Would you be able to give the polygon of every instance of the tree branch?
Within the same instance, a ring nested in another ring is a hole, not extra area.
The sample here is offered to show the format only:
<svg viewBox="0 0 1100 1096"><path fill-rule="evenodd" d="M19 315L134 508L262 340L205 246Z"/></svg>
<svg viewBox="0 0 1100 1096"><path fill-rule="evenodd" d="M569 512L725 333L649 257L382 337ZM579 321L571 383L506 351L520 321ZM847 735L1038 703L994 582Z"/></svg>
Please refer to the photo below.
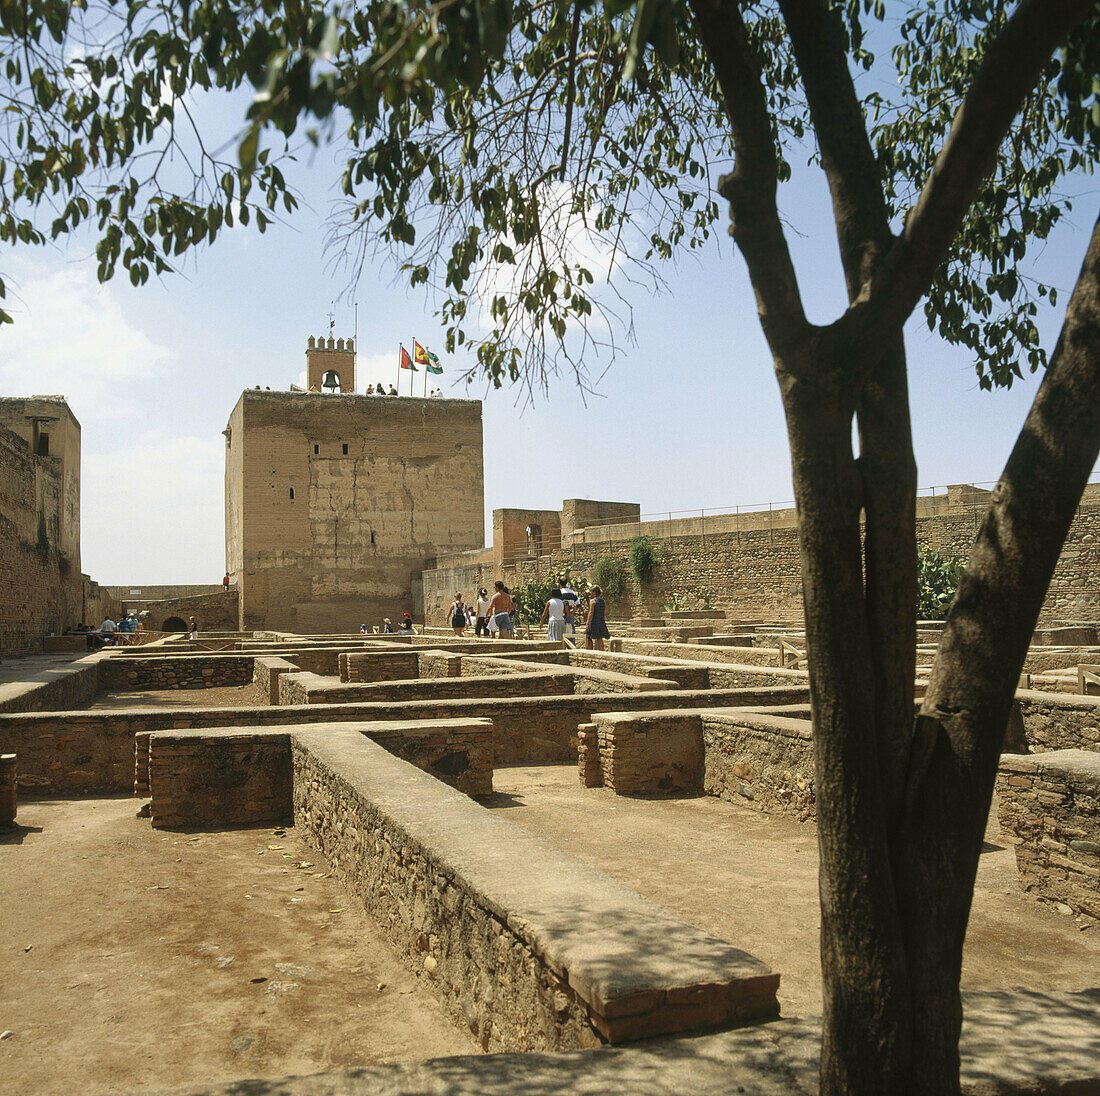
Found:
<svg viewBox="0 0 1100 1096"><path fill-rule="evenodd" d="M868 135L866 121L848 66L847 41L838 8L819 0L781 0L781 7L795 53L831 193L839 245L850 300L854 300L893 241L878 168Z"/></svg>
<svg viewBox="0 0 1100 1096"><path fill-rule="evenodd" d="M791 346L809 330L797 281L777 210L778 162L770 115L758 65L749 44L747 32L736 0L690 0L700 39L713 65L722 93L735 147L735 166L733 172L720 178L718 191L730 202L731 233L746 259L756 298L761 325L777 360L788 359Z"/></svg>
<svg viewBox="0 0 1100 1096"><path fill-rule="evenodd" d="M944 259L983 180L994 163L996 151L1052 53L1074 27L1098 6L1095 0L1023 0L990 47L970 89L955 116L952 127L904 229L846 317L838 322L845 327L851 321L861 329L861 336L872 343L904 322L926 291L937 268Z"/></svg>

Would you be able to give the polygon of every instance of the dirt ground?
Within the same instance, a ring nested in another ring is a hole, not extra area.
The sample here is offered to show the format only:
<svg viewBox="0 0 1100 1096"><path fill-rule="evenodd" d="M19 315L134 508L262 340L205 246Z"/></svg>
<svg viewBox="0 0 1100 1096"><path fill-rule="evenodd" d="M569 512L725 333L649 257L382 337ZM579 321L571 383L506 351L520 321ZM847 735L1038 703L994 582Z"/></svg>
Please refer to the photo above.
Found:
<svg viewBox="0 0 1100 1096"><path fill-rule="evenodd" d="M100 692L85 710L98 710L144 708L260 707L267 702L257 694L254 686L250 685L203 688Z"/></svg>
<svg viewBox="0 0 1100 1096"><path fill-rule="evenodd" d="M645 799L618 796L605 788L582 789L575 765L497 768L491 806L505 818L540 835L698 927L751 952L781 974L780 1001L785 1016L821 1015L821 986L818 951L817 836L814 826L709 797ZM963 989L1032 988L1074 990L1100 986L1100 925L1060 914L1053 907L1029 898L1019 890L1013 851L999 839L995 811L981 860L964 956Z"/></svg>
<svg viewBox="0 0 1100 1096"><path fill-rule="evenodd" d="M137 817L133 798L20 803L17 830L0 833L0 1030L14 1032L0 1043L0 1092L14 1096L92 1096L246 1077L276 1076L475 1052L479 1045L447 1019L433 997L401 966L373 923L318 861L292 830L278 836L272 827L197 834L159 832Z"/></svg>

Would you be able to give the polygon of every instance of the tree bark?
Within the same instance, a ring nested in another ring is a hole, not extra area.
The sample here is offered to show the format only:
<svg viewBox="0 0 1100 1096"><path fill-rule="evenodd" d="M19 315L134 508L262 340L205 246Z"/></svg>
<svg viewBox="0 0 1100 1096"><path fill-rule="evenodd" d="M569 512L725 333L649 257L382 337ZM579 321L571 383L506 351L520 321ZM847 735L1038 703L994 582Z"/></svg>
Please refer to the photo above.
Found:
<svg viewBox="0 0 1100 1096"><path fill-rule="evenodd" d="M897 885L913 993L913 1075L908 1090L915 1096L958 1092L959 984L963 946L980 850L1009 711L1031 636L1079 500L1100 452L1100 223L1098 219L1048 370L995 491L950 612L916 728L904 820L897 842Z"/></svg>

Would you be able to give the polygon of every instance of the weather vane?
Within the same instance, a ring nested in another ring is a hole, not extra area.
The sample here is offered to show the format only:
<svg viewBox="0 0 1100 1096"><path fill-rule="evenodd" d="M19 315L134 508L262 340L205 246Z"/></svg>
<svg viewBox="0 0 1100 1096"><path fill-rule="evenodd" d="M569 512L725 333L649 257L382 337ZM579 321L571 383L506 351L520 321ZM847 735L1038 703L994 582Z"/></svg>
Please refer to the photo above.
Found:
<svg viewBox="0 0 1100 1096"><path fill-rule="evenodd" d="M330 311L328 315L330 327L330 334L332 334L334 327L335 316L334 312L330 307Z"/></svg>

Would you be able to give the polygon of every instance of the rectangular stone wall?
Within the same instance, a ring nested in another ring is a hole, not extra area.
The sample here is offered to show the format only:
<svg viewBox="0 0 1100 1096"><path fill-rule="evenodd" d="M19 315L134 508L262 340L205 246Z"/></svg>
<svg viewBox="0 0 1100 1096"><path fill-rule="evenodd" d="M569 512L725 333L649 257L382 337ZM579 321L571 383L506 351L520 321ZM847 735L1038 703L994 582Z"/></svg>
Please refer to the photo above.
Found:
<svg viewBox="0 0 1100 1096"><path fill-rule="evenodd" d="M349 652L346 659L347 673L347 681L351 683L412 679L418 677L418 655L416 651L399 650L401 651L359 652Z"/></svg>
<svg viewBox="0 0 1100 1096"><path fill-rule="evenodd" d="M298 667L295 663L283 658L271 656L258 656L254 658L253 677L253 685L258 697L273 705L279 703L279 679L283 674L298 672Z"/></svg>
<svg viewBox="0 0 1100 1096"><path fill-rule="evenodd" d="M99 666L104 657L100 654L90 654L68 665L28 675L22 683L11 683L4 688L4 695L0 702L0 713L74 710L94 697L99 687Z"/></svg>
<svg viewBox="0 0 1100 1096"><path fill-rule="evenodd" d="M352 738L300 732L293 737L295 823L415 970L429 975L449 1012L472 1031L486 1050L554 1050L584 1047L725 1022L775 1016L778 978L755 958L686 926L639 896L495 815L482 811Z"/></svg>
<svg viewBox="0 0 1100 1096"><path fill-rule="evenodd" d="M1100 750L1100 697L1089 697L1054 694L1036 690L1018 690L1016 697L1023 721L1024 733L1028 749L1033 752L1040 752L1069 749Z"/></svg>
<svg viewBox="0 0 1100 1096"><path fill-rule="evenodd" d="M158 828L209 827L287 821L291 816L291 775L289 734L238 728L232 730L155 732L149 736L149 782L152 824Z"/></svg>
<svg viewBox="0 0 1100 1096"><path fill-rule="evenodd" d="M1030 757L1002 756L997 782L1001 831L1014 846L1021 886L1026 891L1048 901L1063 903L1076 912L1100 919L1100 753L1078 750L1061 750Z"/></svg>
<svg viewBox="0 0 1100 1096"><path fill-rule="evenodd" d="M252 683L254 672L254 657L249 655L215 654L207 655L189 654L175 657L158 656L149 658L125 655L104 659L100 666L99 687L102 691L180 688L204 688L245 685Z"/></svg>
<svg viewBox="0 0 1100 1096"><path fill-rule="evenodd" d="M770 515L766 512L709 517L691 520L691 532L683 535L679 521L647 523L609 544L597 529L595 543L577 543L539 558L507 566L498 574L510 587L570 568L575 576L588 575L597 558L606 556L627 561L630 537L642 531L658 538L662 561L646 591L639 591L629 573L623 597L609 608L611 633L615 636L616 622L646 615L678 596L745 613L802 614L802 591L797 533L787 516ZM1100 618L1100 506L1080 506L1053 576L1040 619L1094 620ZM966 561L984 511L977 508L958 514L943 514L917 518L918 542ZM442 614L456 585L433 581L432 571L423 572L425 611ZM757 528L729 529L739 521Z"/></svg>
<svg viewBox="0 0 1100 1096"><path fill-rule="evenodd" d="M591 774L588 753L594 746L598 756L599 783L622 795L650 793L702 791L704 759L701 717L696 713L686 714L656 713L652 715L597 714L594 718L595 740L587 734L582 740L582 752L578 754L581 771L590 780Z"/></svg>
<svg viewBox="0 0 1100 1096"><path fill-rule="evenodd" d="M346 685L310 674L289 674L280 679L280 704L321 704L376 701L477 699L484 697L515 697L567 695L573 693L573 676L570 672L544 671L539 673L516 674L505 677L436 678L390 682L376 682Z"/></svg>
<svg viewBox="0 0 1100 1096"><path fill-rule="evenodd" d="M106 792L129 792L134 786L135 736L159 730L217 728L244 725L257 727L328 722L463 718L488 718L492 721L495 764L533 764L576 760L578 726L591 721L594 712L625 710L645 711L674 707L761 706L804 701L805 690L763 689L693 693L669 692L372 703L185 709L132 709L0 715L0 751L19 753L20 791L33 797ZM146 786L147 754L138 751L138 785Z"/></svg>

